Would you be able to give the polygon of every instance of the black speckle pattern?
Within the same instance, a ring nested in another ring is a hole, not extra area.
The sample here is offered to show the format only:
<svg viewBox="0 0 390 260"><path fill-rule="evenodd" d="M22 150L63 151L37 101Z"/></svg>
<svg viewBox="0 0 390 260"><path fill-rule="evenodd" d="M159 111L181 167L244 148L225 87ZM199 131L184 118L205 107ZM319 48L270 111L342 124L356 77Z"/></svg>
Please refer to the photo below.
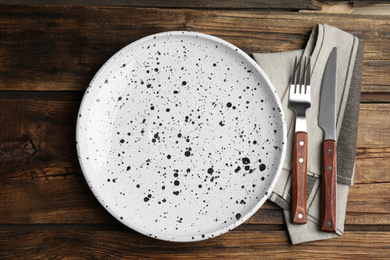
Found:
<svg viewBox="0 0 390 260"><path fill-rule="evenodd" d="M122 222L137 231L154 238L172 241L196 241L215 237L237 227L257 211L271 192L280 172L285 150L285 122L276 93L265 75L249 56L230 44L212 36L189 32L168 32L147 37L133 43L119 51L104 65L93 79L84 96L78 117L77 130L77 147L82 168L88 183L97 198L108 211Z"/></svg>

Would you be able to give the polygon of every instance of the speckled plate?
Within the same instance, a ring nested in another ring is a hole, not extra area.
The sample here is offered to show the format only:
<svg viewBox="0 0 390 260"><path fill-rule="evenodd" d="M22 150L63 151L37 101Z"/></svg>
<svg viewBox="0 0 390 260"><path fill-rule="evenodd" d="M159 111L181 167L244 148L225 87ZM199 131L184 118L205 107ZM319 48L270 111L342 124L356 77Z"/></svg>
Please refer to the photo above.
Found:
<svg viewBox="0 0 390 260"><path fill-rule="evenodd" d="M125 47L108 60L95 76L86 91L81 104L77 126L77 148L82 169L86 179L95 196L112 215L129 227L143 234L159 239L171 241L196 241L218 236L238 226L255 213L267 199L280 174L285 153L286 135L284 118L280 102L269 79L259 66L245 53L228 42L209 35L192 32L166 32L143 38Z"/></svg>

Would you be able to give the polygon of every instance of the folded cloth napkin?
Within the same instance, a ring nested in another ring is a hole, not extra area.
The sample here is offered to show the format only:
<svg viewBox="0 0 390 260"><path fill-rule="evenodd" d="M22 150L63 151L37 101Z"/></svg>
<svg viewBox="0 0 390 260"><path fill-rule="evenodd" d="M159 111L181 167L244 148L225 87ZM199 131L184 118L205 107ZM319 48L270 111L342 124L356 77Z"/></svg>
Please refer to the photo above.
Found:
<svg viewBox="0 0 390 260"><path fill-rule="evenodd" d="M287 133L288 140L286 158L280 178L269 199L278 205L283 209L288 231L293 244L311 241L333 238L343 235L349 186L353 184L357 135L357 128L360 98L363 48L363 41L352 35L334 27L324 24L318 24L313 30L305 49L280 53L264 54L257 53L253 54L254 59L266 73L274 85L282 103L286 119ZM318 125L319 99L323 73L328 57L334 46L338 48L337 96L337 192L336 233L328 233L320 231L320 213L321 167L322 163L321 159L323 135L323 131ZM295 130L295 114L288 106L288 96L294 60L297 55L298 58L311 56L311 108L307 110L308 134L308 159L307 190L308 222L304 225L296 225L291 223L290 204L291 200L293 145L293 138Z"/></svg>

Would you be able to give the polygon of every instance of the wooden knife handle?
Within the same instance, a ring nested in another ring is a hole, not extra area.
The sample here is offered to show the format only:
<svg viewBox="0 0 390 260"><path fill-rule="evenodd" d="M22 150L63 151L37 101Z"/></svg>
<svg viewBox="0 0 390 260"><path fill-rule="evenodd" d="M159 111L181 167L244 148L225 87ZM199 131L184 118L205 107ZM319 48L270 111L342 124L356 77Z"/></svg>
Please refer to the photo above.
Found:
<svg viewBox="0 0 390 260"><path fill-rule="evenodd" d="M323 144L323 161L322 178L321 219L321 230L328 232L336 232L336 181L337 177L336 170L336 142L333 140L325 140Z"/></svg>
<svg viewBox="0 0 390 260"><path fill-rule="evenodd" d="M308 136L306 132L295 132L294 145L293 170L292 200L292 222L295 224L306 224L307 220L307 164L308 142Z"/></svg>

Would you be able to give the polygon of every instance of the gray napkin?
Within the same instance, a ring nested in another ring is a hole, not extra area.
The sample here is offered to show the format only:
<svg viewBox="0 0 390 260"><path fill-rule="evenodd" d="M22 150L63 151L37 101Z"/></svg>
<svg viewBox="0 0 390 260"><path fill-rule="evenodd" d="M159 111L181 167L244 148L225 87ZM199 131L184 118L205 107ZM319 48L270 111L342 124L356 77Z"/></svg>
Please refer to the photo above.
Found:
<svg viewBox="0 0 390 260"><path fill-rule="evenodd" d="M282 103L286 119L288 140L286 158L280 178L269 199L283 208L289 234L293 244L324 239L334 238L343 235L347 201L349 186L353 184L357 135L357 128L360 98L363 48L363 41L352 35L334 27L324 24L318 24L313 30L305 49L287 52L267 54L253 54L255 60L266 73L274 85ZM323 72L329 55L333 47L338 47L337 93L337 192L336 233L328 233L320 231L321 158L323 131L318 125L319 98ZM299 58L311 56L311 81L312 107L307 111L308 129L308 161L307 188L308 222L304 225L295 225L291 223L290 204L291 200L292 174L293 137L295 129L295 116L293 111L288 108L288 93L293 67L293 63L296 56Z"/></svg>

